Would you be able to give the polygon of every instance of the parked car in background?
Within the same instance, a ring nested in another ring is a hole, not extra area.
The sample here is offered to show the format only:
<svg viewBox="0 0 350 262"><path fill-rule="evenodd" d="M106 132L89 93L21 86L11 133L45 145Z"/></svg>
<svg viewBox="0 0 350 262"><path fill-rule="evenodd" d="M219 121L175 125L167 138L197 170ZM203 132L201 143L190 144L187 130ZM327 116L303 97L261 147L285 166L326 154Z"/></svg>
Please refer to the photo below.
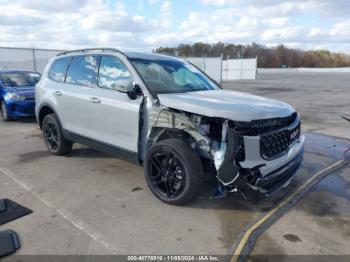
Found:
<svg viewBox="0 0 350 262"><path fill-rule="evenodd" d="M219 190L225 194L248 188L265 194L269 194L287 185L295 174L302 161L305 138L300 131L300 119L298 113L288 104L271 99L238 92L223 90L207 75L191 64L179 58L160 55L129 52L125 53L114 49L85 49L58 54L48 64L36 89L36 117L44 135L45 143L51 153L57 155L68 155L75 141L144 165L146 181L153 194L161 200L169 204L184 204L195 198L198 194L205 175L211 175L217 181Z"/></svg>
<svg viewBox="0 0 350 262"><path fill-rule="evenodd" d="M36 83L40 80L41 75L39 73L35 72L12 70L7 70L5 71L0 71L0 114L3 120L6 121L16 118L34 116L35 114L35 87Z"/></svg>

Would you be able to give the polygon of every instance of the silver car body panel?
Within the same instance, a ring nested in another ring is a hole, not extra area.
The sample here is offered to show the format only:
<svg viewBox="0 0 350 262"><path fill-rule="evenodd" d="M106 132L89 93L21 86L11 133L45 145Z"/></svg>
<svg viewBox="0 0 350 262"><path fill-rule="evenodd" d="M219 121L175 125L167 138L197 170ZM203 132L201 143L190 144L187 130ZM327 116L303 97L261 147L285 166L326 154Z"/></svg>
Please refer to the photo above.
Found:
<svg viewBox="0 0 350 262"><path fill-rule="evenodd" d="M159 94L158 97L161 104L167 107L177 109L210 117L217 117L239 121L248 122L254 120L266 119L280 117L285 117L291 115L295 110L289 105L283 102L268 98L253 95L245 93L225 90L207 90L194 92L171 94Z"/></svg>

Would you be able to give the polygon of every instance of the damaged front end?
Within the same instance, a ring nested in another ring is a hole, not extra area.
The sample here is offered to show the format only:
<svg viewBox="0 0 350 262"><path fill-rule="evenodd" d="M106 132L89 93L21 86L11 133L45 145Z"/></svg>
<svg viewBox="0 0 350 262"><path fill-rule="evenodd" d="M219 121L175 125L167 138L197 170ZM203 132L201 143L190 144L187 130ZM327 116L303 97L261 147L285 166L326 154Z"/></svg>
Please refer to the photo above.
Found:
<svg viewBox="0 0 350 262"><path fill-rule="evenodd" d="M269 194L286 185L294 175L303 159L303 148L305 139L300 132L300 117L295 113L287 117L262 120L256 120L248 122L239 122L231 120L213 117L207 117L164 107L154 107L151 114L151 122L147 137L147 148L158 141L170 137L175 137L186 141L192 148L198 152L203 162L206 172L216 177L219 184L221 194L240 191L248 188L265 194Z"/></svg>
<svg viewBox="0 0 350 262"><path fill-rule="evenodd" d="M213 155L215 164L217 171L217 179L230 191L236 191L244 188L248 188L259 192L268 195L273 193L287 185L295 174L303 160L303 153L305 138L300 131L300 119L297 113L294 113L287 117L262 120L256 120L249 122L243 122L227 121L223 129L225 134L222 141L219 149L215 151Z"/></svg>

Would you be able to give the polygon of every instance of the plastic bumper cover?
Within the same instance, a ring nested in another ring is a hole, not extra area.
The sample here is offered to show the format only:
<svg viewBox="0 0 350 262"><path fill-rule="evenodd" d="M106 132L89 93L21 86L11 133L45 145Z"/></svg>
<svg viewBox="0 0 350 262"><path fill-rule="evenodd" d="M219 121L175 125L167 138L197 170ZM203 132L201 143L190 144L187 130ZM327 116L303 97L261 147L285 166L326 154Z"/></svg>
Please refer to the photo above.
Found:
<svg viewBox="0 0 350 262"><path fill-rule="evenodd" d="M8 112L8 115L11 117L19 117L34 116L35 114L35 101L33 100L26 100L24 101L7 101L6 104Z"/></svg>
<svg viewBox="0 0 350 262"><path fill-rule="evenodd" d="M305 142L305 138L302 134L297 141L290 147L287 153L280 157L271 161L265 160L260 156L259 144L259 137L244 137L245 146L246 160L240 163L241 167L249 172L253 178L248 185L255 190L259 191L262 193L269 194L289 183L289 182L296 173L303 159L304 146Z"/></svg>

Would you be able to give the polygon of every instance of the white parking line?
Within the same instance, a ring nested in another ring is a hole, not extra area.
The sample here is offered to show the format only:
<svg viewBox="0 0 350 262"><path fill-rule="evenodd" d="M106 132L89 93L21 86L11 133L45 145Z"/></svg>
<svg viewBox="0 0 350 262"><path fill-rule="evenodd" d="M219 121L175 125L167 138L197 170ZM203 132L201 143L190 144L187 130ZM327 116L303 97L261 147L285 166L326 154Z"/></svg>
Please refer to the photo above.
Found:
<svg viewBox="0 0 350 262"><path fill-rule="evenodd" d="M83 220L75 216L69 211L65 209L60 209L55 211L67 220L76 227L82 231L89 236L89 237L98 242L107 249L114 250L115 250L113 246L109 243L103 239L103 235L99 232L92 228L92 226L87 223Z"/></svg>
<svg viewBox="0 0 350 262"><path fill-rule="evenodd" d="M56 213L57 213L64 219L84 233L89 237L98 243L105 248L111 250L115 250L114 246L106 241L101 233L96 230L88 223L72 214L71 212L65 209L56 209L53 204L48 201L42 197L37 193L29 186L23 182L16 178L16 174L13 172L5 168L0 168L0 173L1 173L8 177L22 188L26 190L45 205L50 208L54 209Z"/></svg>
<svg viewBox="0 0 350 262"><path fill-rule="evenodd" d="M0 168L0 172L7 176L8 177L20 186L27 191L31 192L31 188L22 182L17 179L12 171L9 170L4 168Z"/></svg>

